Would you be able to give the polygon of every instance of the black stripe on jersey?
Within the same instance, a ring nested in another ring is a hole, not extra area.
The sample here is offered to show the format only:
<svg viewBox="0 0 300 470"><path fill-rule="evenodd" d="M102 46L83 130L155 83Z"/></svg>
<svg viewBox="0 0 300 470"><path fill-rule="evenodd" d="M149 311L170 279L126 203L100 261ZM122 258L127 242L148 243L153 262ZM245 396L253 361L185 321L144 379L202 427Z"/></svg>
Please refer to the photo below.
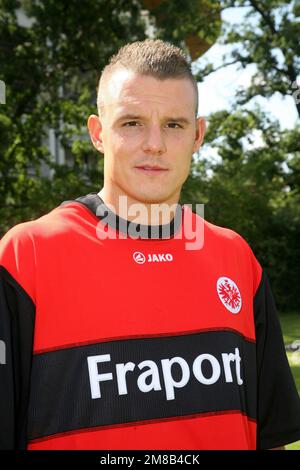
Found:
<svg viewBox="0 0 300 470"><path fill-rule="evenodd" d="M33 361L28 436L32 440L61 433L93 428L142 424L147 421L182 418L192 415L226 412L233 410L245 414L252 419L256 420L256 388L255 343L247 340L238 333L230 331L211 331L202 333L149 338L125 339L75 347L35 355Z"/></svg>

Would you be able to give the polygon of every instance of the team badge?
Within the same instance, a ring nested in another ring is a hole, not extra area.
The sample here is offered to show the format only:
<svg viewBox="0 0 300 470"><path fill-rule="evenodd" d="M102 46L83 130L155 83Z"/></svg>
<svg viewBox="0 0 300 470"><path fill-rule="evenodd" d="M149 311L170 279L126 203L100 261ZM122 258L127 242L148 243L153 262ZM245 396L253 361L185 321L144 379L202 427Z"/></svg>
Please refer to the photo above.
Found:
<svg viewBox="0 0 300 470"><path fill-rule="evenodd" d="M242 300L240 292L238 287L234 281L227 277L220 277L217 282L217 292L220 299L222 303L231 313L236 314L241 310L242 304Z"/></svg>

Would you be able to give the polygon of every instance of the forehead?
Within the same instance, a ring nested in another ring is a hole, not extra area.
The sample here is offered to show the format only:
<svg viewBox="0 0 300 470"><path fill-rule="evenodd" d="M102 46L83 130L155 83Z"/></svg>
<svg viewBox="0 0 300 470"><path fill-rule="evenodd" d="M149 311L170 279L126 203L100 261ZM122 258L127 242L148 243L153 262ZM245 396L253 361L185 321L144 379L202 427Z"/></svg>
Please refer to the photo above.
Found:
<svg viewBox="0 0 300 470"><path fill-rule="evenodd" d="M147 76L125 69L117 69L104 80L100 85L100 92L101 100L105 107L111 111L115 111L130 107L139 107L143 106L149 109L155 107L159 110L189 112L194 113L195 103L195 91L191 82L188 78L165 79L161 80L151 76Z"/></svg>

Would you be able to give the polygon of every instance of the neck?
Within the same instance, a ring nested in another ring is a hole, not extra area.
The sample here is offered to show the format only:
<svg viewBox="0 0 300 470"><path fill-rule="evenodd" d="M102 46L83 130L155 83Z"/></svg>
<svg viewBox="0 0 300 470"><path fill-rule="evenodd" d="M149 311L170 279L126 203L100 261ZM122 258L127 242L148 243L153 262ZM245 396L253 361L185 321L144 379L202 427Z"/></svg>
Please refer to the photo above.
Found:
<svg viewBox="0 0 300 470"><path fill-rule="evenodd" d="M132 197L122 194L116 194L108 191L103 187L98 194L99 196L110 209L120 217L129 221L132 221L137 224L148 225L162 225L169 224L174 219L178 203L179 197L168 200L163 202L155 203L142 202L131 198Z"/></svg>

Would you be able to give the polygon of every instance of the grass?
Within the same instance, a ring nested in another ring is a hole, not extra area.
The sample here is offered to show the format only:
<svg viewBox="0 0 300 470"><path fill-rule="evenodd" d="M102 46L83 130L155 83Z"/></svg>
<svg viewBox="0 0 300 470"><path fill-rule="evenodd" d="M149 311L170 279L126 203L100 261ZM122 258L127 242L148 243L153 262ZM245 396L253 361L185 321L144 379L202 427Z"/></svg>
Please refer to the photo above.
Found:
<svg viewBox="0 0 300 470"><path fill-rule="evenodd" d="M289 314L285 314L280 316L280 321L282 328L284 340L285 344L289 344L296 340L300 340L300 314L291 313ZM287 352L287 355L296 384L299 393L300 395L300 352ZM298 441L293 443L286 446L286 450L300 450L300 441Z"/></svg>
<svg viewBox="0 0 300 470"><path fill-rule="evenodd" d="M289 314L282 314L280 317L280 321L282 328L283 332L284 340L286 344L291 342L297 339L300 340L300 314L295 313L291 313Z"/></svg>

